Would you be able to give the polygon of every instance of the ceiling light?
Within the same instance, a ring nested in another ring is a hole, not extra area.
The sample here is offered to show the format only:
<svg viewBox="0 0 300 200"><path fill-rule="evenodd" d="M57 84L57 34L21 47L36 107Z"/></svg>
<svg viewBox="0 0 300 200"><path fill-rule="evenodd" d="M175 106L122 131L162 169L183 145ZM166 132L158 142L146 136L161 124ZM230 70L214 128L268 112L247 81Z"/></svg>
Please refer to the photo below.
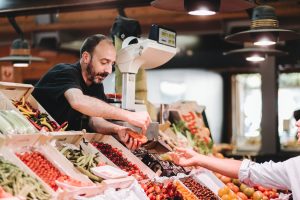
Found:
<svg viewBox="0 0 300 200"><path fill-rule="evenodd" d="M266 57L271 56L282 56L289 55L287 54L289 53L274 49L264 48L251 47L249 48L245 48L233 50L226 52L223 53L223 55L230 56L235 56L238 58L240 58L242 54L243 56L248 61L255 62L259 62L264 61Z"/></svg>
<svg viewBox="0 0 300 200"><path fill-rule="evenodd" d="M276 43L276 42L271 40L268 38L263 38L259 40L255 42L254 41L254 45L259 46L269 46L277 44Z"/></svg>
<svg viewBox="0 0 300 200"><path fill-rule="evenodd" d="M13 63L13 66L16 67L28 67L29 65L29 63L21 62L23 63Z"/></svg>
<svg viewBox="0 0 300 200"><path fill-rule="evenodd" d="M271 45L277 42L281 41L299 39L300 35L290 30L279 29L279 23L273 7L265 5L254 7L251 18L251 23L250 30L236 33L225 37L225 41L236 43L241 43L250 42L256 45L266 45L264 44ZM263 37L265 42L259 42ZM266 40L271 41L266 43Z"/></svg>
<svg viewBox="0 0 300 200"><path fill-rule="evenodd" d="M41 62L46 60L44 58L36 57L30 55L30 46L27 40L19 38L17 39L15 39L12 43L9 56L3 57L0 58L0 62L12 62L13 66L16 67L28 67L29 65L32 61L37 62Z"/></svg>
<svg viewBox="0 0 300 200"><path fill-rule="evenodd" d="M235 12L245 10L251 8L255 6L255 4L251 2L243 0L152 0L151 5L157 8L166 10L182 12L188 12L198 10L208 10L215 12ZM208 14L209 13L206 11L202 11L200 13L204 13ZM212 12L208 12L211 14L212 14ZM203 8L206 7L206 9Z"/></svg>
<svg viewBox="0 0 300 200"><path fill-rule="evenodd" d="M265 60L265 57L258 55L253 55L246 57L246 60L252 62L261 62Z"/></svg>
<svg viewBox="0 0 300 200"><path fill-rule="evenodd" d="M184 0L184 5L186 12L187 10L189 14L194 15L199 15L203 16L212 15L216 14L217 11L219 11L220 5L220 0Z"/></svg>
<svg viewBox="0 0 300 200"><path fill-rule="evenodd" d="M207 16L214 15L217 13L214 11L208 10L208 9L204 7L197 10L191 11L189 11L188 14L192 15L203 16Z"/></svg>
<svg viewBox="0 0 300 200"><path fill-rule="evenodd" d="M36 57L31 56L30 46L28 41L24 39L23 35L24 35L22 31L16 22L14 17L8 17L8 19L11 24L17 33L19 34L20 38L14 40L12 43L10 50L10 55L5 57L0 57L0 62L12 62L13 66L16 67L28 67L31 62L34 61L40 62L45 60L44 58Z"/></svg>

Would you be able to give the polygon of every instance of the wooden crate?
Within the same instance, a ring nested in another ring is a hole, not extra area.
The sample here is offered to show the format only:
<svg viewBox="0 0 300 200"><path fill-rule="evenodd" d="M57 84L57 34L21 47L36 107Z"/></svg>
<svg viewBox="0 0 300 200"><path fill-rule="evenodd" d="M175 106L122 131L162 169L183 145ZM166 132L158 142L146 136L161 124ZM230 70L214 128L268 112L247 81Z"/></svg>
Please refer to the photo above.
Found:
<svg viewBox="0 0 300 200"><path fill-rule="evenodd" d="M12 152L15 153L22 152L26 150L36 149L39 152L44 155L46 159L47 159L59 170L64 174L65 174L77 180L85 182L91 182L88 178L80 173L77 172L74 167L72 163L66 158L56 149L52 146L45 142L42 135L36 134L32 135L14 135L9 138L7 138L3 147L4 148L8 149Z"/></svg>
<svg viewBox="0 0 300 200"><path fill-rule="evenodd" d="M20 101L24 97L26 101L30 103L33 108L38 110L42 113L46 113L47 114L49 119L56 122L51 116L39 103L31 94L34 89L33 85L27 84L14 83L4 82L0 82L0 99L1 101L0 106L0 110L14 110L19 113L23 116L23 114L13 105L12 100L15 100ZM37 133L38 131L32 124L32 126Z"/></svg>
<svg viewBox="0 0 300 200"><path fill-rule="evenodd" d="M85 153L92 154L98 154L98 156L96 160L99 162L103 162L111 166L118 167L100 152L92 145L89 143L87 143L84 141L83 140L85 132L77 131L66 131L64 132L50 132L46 137L48 137L48 143L51 143L52 146L56 146L55 142L61 142L69 144L72 144L79 148L79 144L80 145Z"/></svg>
<svg viewBox="0 0 300 200"><path fill-rule="evenodd" d="M147 166L138 158L129 150L125 147L118 141L113 137L109 135L105 135L96 133L88 133L84 135L84 137L85 139L90 142L101 142L109 144L113 147L114 147L120 150L127 159L134 164L136 164L139 169L151 179L157 176L156 175L148 166Z"/></svg>

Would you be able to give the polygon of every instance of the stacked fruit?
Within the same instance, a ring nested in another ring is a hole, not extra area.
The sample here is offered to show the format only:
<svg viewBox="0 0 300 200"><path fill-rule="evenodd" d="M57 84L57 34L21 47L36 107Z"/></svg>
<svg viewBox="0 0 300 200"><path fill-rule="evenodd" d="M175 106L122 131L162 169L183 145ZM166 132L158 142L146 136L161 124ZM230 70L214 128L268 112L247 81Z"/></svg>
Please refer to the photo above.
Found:
<svg viewBox="0 0 300 200"><path fill-rule="evenodd" d="M137 166L129 161L125 158L120 150L116 148L113 148L111 145L100 142L93 142L92 144L102 153L115 164L123 170L129 173L127 174L129 175L133 175L137 180L141 180L149 178L144 174L143 174Z"/></svg>
<svg viewBox="0 0 300 200"><path fill-rule="evenodd" d="M238 196L240 199L245 200L249 199L258 200L265 200L277 198L279 195L276 189L267 189L261 186L258 186L250 187L242 183L237 179L232 179L228 177L217 174L217 176L227 185L223 188L222 188L218 191L218 195L223 199L234 199L235 196Z"/></svg>
<svg viewBox="0 0 300 200"><path fill-rule="evenodd" d="M175 181L174 182L174 183L178 192L181 194L184 200L198 200L198 198L188 189L183 185L184 184L177 180Z"/></svg>
<svg viewBox="0 0 300 200"><path fill-rule="evenodd" d="M58 187L55 182L55 180L62 180L71 179L66 175L62 174L57 168L53 166L51 162L50 162L40 153L36 151L30 151L32 152L17 153L16 155L33 171L47 183L52 189L56 191Z"/></svg>
<svg viewBox="0 0 300 200"><path fill-rule="evenodd" d="M180 194L178 190L177 192L176 185L172 183L174 182L170 182L166 184L156 182L152 181L148 181L147 183L141 184L141 186L150 200L161 200L168 199L172 200L174 199L179 200L183 199L181 194Z"/></svg>
<svg viewBox="0 0 300 200"><path fill-rule="evenodd" d="M67 146L63 148L60 151L68 160L72 162L77 169L82 173L89 177L92 181L101 183L102 179L100 177L96 176L91 172L91 168L94 167L96 167L98 164L97 159L96 161L97 155L95 154L85 154L80 147L80 149L71 149L71 148Z"/></svg>
<svg viewBox="0 0 300 200"><path fill-rule="evenodd" d="M24 96L21 101L17 101L13 100L13 103L16 108L29 120L31 124L35 126L36 129L40 131L40 130L51 131L51 132L56 131L63 131L67 128L68 124L69 123L65 122L60 126L54 121L50 119L47 113L42 113L37 109L33 108L31 104L25 100Z"/></svg>
<svg viewBox="0 0 300 200"><path fill-rule="evenodd" d="M186 187L196 195L199 200L208 200L206 199L213 200L218 200L218 198L210 189L196 181L191 177L185 177L187 178L180 179Z"/></svg>
<svg viewBox="0 0 300 200"><path fill-rule="evenodd" d="M160 171L161 171L160 177L161 176L166 176L168 177L175 176L179 173L186 173L185 169L183 167L175 165L174 163L164 158L164 155L160 155L153 153L151 153L145 149L141 148L139 149L134 151L133 153L146 165L155 172Z"/></svg>

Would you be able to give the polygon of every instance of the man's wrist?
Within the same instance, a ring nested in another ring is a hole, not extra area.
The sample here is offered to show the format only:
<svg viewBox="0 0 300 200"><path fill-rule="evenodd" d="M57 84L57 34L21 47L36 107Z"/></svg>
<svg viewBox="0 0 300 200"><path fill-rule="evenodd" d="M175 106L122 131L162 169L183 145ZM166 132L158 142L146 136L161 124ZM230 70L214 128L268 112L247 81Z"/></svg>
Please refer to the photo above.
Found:
<svg viewBox="0 0 300 200"><path fill-rule="evenodd" d="M122 109L121 108L120 113L119 117L120 115L120 120L128 122L129 120L130 111Z"/></svg>
<svg viewBox="0 0 300 200"><path fill-rule="evenodd" d="M118 125L114 125L113 130L113 134L118 134L121 129L123 129L123 127Z"/></svg>

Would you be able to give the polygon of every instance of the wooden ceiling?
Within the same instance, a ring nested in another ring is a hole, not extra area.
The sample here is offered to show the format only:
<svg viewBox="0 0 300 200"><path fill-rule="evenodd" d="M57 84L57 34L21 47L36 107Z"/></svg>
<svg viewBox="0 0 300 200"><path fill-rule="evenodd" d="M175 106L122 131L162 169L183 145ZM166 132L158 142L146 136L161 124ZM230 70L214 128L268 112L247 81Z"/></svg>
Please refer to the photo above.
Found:
<svg viewBox="0 0 300 200"><path fill-rule="evenodd" d="M224 35L228 34L231 28L235 26L246 26L250 23L246 12L224 13L220 13L216 15L207 17L191 16L185 13L175 12L157 9L149 5L147 6L142 6L148 4L149 1L144 0L140 5L136 4L125 7L124 11L129 18L137 19L141 24L143 33L148 33L150 25L154 23L164 25L175 30L180 34L207 34L218 33ZM55 20L49 24L36 24L36 15L18 16L17 15L16 20L24 32L26 36L30 38L32 33L53 31L68 32L72 35L80 36L84 37L92 33L108 33L118 13L118 9L108 7L108 8L95 9L83 11L61 12L57 12L55 15ZM274 6L279 19L281 28L287 28L299 31L300 29L300 6L299 1L291 0L287 0L283 1L277 1L267 4ZM18 36L17 35L14 30L2 13L1 12L0 25L0 29L1 41L10 41ZM130 1L137 2L137 1L130 0Z"/></svg>

